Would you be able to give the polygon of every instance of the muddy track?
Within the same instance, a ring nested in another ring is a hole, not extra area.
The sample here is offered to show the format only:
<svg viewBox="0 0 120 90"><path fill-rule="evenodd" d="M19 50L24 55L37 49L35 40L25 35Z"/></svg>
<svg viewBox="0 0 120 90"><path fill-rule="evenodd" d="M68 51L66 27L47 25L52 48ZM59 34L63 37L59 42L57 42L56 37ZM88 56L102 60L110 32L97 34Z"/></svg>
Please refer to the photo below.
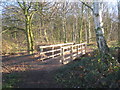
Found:
<svg viewBox="0 0 120 90"><path fill-rule="evenodd" d="M21 81L14 86L16 88L61 88L63 87L56 82L54 77L55 77L57 71L60 67L64 66L64 65L60 63L60 59L59 57L55 59L51 59L43 61L44 62L40 61L39 61L38 57L33 57L33 55L25 55L21 56L15 56L8 58L10 57L6 58L3 58L3 64L7 66L9 70L10 69L13 71L10 73L13 73L20 76L18 79ZM3 70L3 75L7 73L5 72L8 70Z"/></svg>
<svg viewBox="0 0 120 90"><path fill-rule="evenodd" d="M64 65L59 62L59 59L52 59L46 60L42 62L35 58L31 55L32 56L28 55L26 56L22 56L16 57L6 58L4 59L3 57L3 61L4 65L6 65L10 71L12 70L11 74L12 73L13 73L20 76L18 79L21 81L14 86L16 88L58 88L62 86L59 86L57 82L56 82L54 78L56 74L57 69L62 66ZM4 73L3 75L7 72L2 72Z"/></svg>
<svg viewBox="0 0 120 90"><path fill-rule="evenodd" d="M22 81L20 82L15 85L16 88L58 88L62 86L58 85L59 84L55 81L54 77L55 75L55 71L51 71L41 70L38 71L38 70L34 71L27 71L23 73L19 73L19 75L22 77L20 77Z"/></svg>

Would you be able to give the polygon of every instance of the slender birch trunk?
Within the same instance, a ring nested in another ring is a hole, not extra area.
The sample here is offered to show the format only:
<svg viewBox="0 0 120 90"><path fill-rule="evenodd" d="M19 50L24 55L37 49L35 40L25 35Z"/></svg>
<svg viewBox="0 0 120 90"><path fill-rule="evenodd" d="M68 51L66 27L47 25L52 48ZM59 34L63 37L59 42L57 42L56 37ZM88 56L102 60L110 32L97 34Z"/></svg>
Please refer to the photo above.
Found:
<svg viewBox="0 0 120 90"><path fill-rule="evenodd" d="M99 50L99 51L102 56L105 56L107 53L108 55L109 49L107 45L106 41L103 34L103 30L104 30L102 26L102 18L100 8L100 2L96 1L98 2L94 1L93 6L93 7L94 21L96 34L96 38Z"/></svg>
<svg viewBox="0 0 120 90"><path fill-rule="evenodd" d="M120 44L120 0L118 0L118 44Z"/></svg>

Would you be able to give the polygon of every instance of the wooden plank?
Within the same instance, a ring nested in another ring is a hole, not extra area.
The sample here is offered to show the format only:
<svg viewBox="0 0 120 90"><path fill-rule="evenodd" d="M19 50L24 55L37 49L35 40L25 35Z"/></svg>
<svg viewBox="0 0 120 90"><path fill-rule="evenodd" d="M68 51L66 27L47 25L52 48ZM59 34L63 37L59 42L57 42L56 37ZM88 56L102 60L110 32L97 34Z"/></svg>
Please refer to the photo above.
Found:
<svg viewBox="0 0 120 90"><path fill-rule="evenodd" d="M78 57L79 55L87 53L86 52L86 44L85 43L72 45L74 43L69 43L67 44L60 44L56 45L44 46L40 46L40 47L42 51L40 52L41 56L43 54L52 52L52 55L48 56L46 56L43 58L41 58L41 60L46 59L53 57L54 58L56 56L60 55L61 56L61 60L60 60L64 65L65 60L70 59L70 57L72 61L73 59ZM52 48L52 50L46 51L44 51L44 53L42 48L47 48L50 47ZM55 54L55 51L60 51L60 53ZM59 49L55 49L55 47L56 47L58 46L61 48ZM68 54L70 54L70 56L66 56L66 57L64 56ZM69 45L70 46L65 46L65 45Z"/></svg>
<svg viewBox="0 0 120 90"><path fill-rule="evenodd" d="M72 58L69 56L64 58L66 59L65 60Z"/></svg>
<svg viewBox="0 0 120 90"><path fill-rule="evenodd" d="M70 54L71 50L67 50L69 51L64 51L64 53L65 55Z"/></svg>
<svg viewBox="0 0 120 90"><path fill-rule="evenodd" d="M70 46L66 46L64 47L61 48L67 49L72 47Z"/></svg>
<svg viewBox="0 0 120 90"><path fill-rule="evenodd" d="M77 50L75 49L73 49L73 52L77 52Z"/></svg>
<svg viewBox="0 0 120 90"><path fill-rule="evenodd" d="M80 46L85 44L87 43L83 43L79 44L75 44Z"/></svg>
<svg viewBox="0 0 120 90"><path fill-rule="evenodd" d="M53 45L43 46L39 46L39 48L44 48L55 47L67 45L72 45L74 43L67 43L65 44L59 44Z"/></svg>
<svg viewBox="0 0 120 90"><path fill-rule="evenodd" d="M58 54L51 55L50 57L54 57L60 55L60 53L56 53Z"/></svg>
<svg viewBox="0 0 120 90"><path fill-rule="evenodd" d="M78 48L78 50L81 50L83 48Z"/></svg>
<svg viewBox="0 0 120 90"><path fill-rule="evenodd" d="M78 54L73 54L73 57L76 57L77 55Z"/></svg>
<svg viewBox="0 0 120 90"><path fill-rule="evenodd" d="M45 56L44 58L41 58L41 60L48 59L48 58L52 58L54 55L54 57L58 55L60 55L60 53L52 55L49 56Z"/></svg>
<svg viewBox="0 0 120 90"><path fill-rule="evenodd" d="M58 51L62 50L60 49L54 49L56 50L51 50L42 52L40 52L45 54L48 53Z"/></svg>
<svg viewBox="0 0 120 90"><path fill-rule="evenodd" d="M73 47L77 47L79 45L75 44L77 45L73 45Z"/></svg>
<svg viewBox="0 0 120 90"><path fill-rule="evenodd" d="M67 43L65 44L61 44L51 45L43 46L39 46L39 48L44 48L55 47L68 45L73 45L75 43ZM84 44L86 43L81 43L83 44L77 44L73 46L75 46L79 45L79 46Z"/></svg>

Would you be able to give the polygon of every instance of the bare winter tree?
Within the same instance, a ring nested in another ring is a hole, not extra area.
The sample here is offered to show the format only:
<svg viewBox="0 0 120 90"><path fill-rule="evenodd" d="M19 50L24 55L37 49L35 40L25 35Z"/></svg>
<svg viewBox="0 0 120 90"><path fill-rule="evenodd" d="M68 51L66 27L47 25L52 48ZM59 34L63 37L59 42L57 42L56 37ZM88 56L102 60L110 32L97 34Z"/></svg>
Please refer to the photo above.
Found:
<svg viewBox="0 0 120 90"><path fill-rule="evenodd" d="M96 34L96 39L98 48L101 55L101 56L105 56L108 55L109 49L105 39L103 31L104 31L103 26L102 14L102 10L101 5L102 5L100 1L99 3L99 0L94 0L93 4L93 8L84 2L82 2L82 3L93 11L94 21L95 30Z"/></svg>
<svg viewBox="0 0 120 90"><path fill-rule="evenodd" d="M93 7L94 21L96 34L96 38L98 46L100 53L102 56L108 53L109 50L105 39L103 35L103 30L104 30L102 26L102 15L100 6L100 2L96 1L94 1L93 6Z"/></svg>
<svg viewBox="0 0 120 90"><path fill-rule="evenodd" d="M120 0L118 0L118 42L120 45Z"/></svg>

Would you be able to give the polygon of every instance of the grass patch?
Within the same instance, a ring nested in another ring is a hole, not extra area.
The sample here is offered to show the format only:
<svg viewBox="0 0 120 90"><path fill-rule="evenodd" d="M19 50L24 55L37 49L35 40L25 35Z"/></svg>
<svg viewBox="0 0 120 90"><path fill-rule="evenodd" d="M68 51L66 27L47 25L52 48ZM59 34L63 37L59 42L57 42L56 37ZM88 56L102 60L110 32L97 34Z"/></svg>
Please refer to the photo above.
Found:
<svg viewBox="0 0 120 90"><path fill-rule="evenodd" d="M2 86L3 90L5 88L14 88L15 84L19 82L21 80L18 79L20 76L13 73L9 73L7 74L3 74L2 77L3 75L2 80Z"/></svg>

